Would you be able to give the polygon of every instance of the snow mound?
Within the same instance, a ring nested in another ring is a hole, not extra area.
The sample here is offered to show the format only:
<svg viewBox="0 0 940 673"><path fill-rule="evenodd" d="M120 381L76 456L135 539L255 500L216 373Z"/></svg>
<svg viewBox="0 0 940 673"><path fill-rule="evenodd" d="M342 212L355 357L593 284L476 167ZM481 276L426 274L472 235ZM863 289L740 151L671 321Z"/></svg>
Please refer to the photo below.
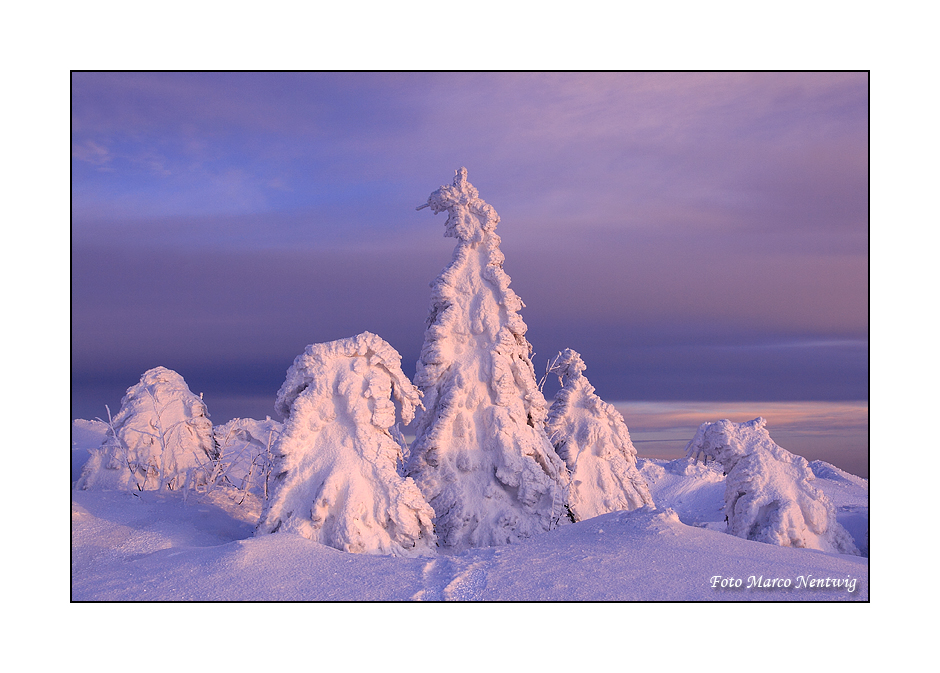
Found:
<svg viewBox="0 0 940 673"><path fill-rule="evenodd" d="M451 263L433 283L427 330L414 381L423 392L426 410L417 421L407 469L436 512L435 529L442 546L452 551L517 542L551 529L563 517L567 470L552 448L544 429L547 404L537 385L531 358L532 348L524 336L527 329L519 313L524 304L509 286L495 229L500 219L494 209L480 198L477 190L467 181L467 169L460 168L451 186L443 186L429 196L427 203L435 213L448 212L444 235L458 239Z"/></svg>
<svg viewBox="0 0 940 673"><path fill-rule="evenodd" d="M725 526L723 510L724 504L725 477L715 461L710 464L696 463L684 458L671 461L639 458L637 462L637 467L644 478L658 507L670 508L676 511L681 521L685 524L724 532Z"/></svg>
<svg viewBox="0 0 940 673"><path fill-rule="evenodd" d="M587 368L580 355L570 348L557 355L548 372L558 375L561 386L548 413L546 431L557 453L565 462L571 475L567 504L576 522L618 510L633 510L653 503L649 488L637 468L636 453L622 415L611 405L601 400L583 372Z"/></svg>
<svg viewBox="0 0 940 673"><path fill-rule="evenodd" d="M295 359L277 396L276 409L287 417L283 431L273 446L272 490L258 525L258 534L280 531L296 533L322 544L353 553L400 555L426 554L434 552L433 511L411 479L400 476L397 470L403 449L390 430L396 422L396 400L403 423L409 423L420 404L420 394L400 369L400 355L389 344L374 334L365 332L355 337L310 346Z"/></svg>
<svg viewBox="0 0 940 673"><path fill-rule="evenodd" d="M206 479L211 462L218 457L218 450L214 440L212 424L204 402L192 393L181 375L164 367L157 367L144 373L139 383L127 390L120 411L110 421L111 425L101 446L92 451L75 488L115 490L177 490Z"/></svg>
<svg viewBox="0 0 940 673"><path fill-rule="evenodd" d="M724 511L728 521L727 532L741 538L782 546L813 548L829 552L859 555L849 533L837 522L835 509L829 499L811 483L815 477L806 460L779 447L770 437L762 417L745 423L735 424L728 420L702 424L687 446L687 457L696 461L701 456L718 461L726 475Z"/></svg>

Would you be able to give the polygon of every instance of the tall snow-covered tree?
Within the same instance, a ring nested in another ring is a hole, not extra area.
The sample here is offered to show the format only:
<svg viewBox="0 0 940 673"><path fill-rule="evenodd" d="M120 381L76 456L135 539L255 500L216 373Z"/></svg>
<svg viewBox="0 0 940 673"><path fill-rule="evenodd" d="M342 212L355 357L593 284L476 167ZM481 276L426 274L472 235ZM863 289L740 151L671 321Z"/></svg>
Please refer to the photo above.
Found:
<svg viewBox="0 0 940 673"><path fill-rule="evenodd" d="M613 511L634 509L654 503L646 483L636 466L636 452L622 416L613 406L601 400L583 372L587 368L579 354L569 348L558 354L548 371L558 376L561 386L548 413L546 431L557 453L565 462L571 475L568 499L568 505L576 522Z"/></svg>
<svg viewBox="0 0 940 673"><path fill-rule="evenodd" d="M397 471L403 447L392 435L398 402L402 423L411 423L416 408L420 406L420 393L401 371L399 353L377 335L365 332L355 337L310 346L294 361L277 396L276 409L286 419L283 430L273 446L273 483L256 532L260 534L281 531L293 532L326 545L352 553L411 555L434 553L433 511L411 478L402 477Z"/></svg>
<svg viewBox="0 0 940 673"><path fill-rule="evenodd" d="M525 325L518 312L525 306L509 285L495 228L500 220L494 208L479 198L478 190L468 182L466 168L460 168L451 186L444 186L431 194L426 204L435 214L446 211L445 236L457 238L453 259L433 283L428 325L414 381L423 392L426 411L417 420L408 469L435 511L435 529L441 545L452 550L512 543L551 529L564 515L564 492L567 481L566 467L554 452L543 429L547 404L537 385Z"/></svg>
<svg viewBox="0 0 940 673"><path fill-rule="evenodd" d="M204 478L211 462L219 455L207 409L203 400L192 393L181 375L164 367L157 367L144 373L139 383L128 389L119 411L111 421L111 427L101 447L92 452L77 487L83 489L178 490L199 474Z"/></svg>
<svg viewBox="0 0 940 673"><path fill-rule="evenodd" d="M688 458L696 460L701 457L718 461L726 475L725 500L724 510L728 520L727 532L741 538L782 546L818 549L823 551L859 555L858 551L850 535L837 521L834 507L829 499L811 483L816 478L806 460L785 450L773 441L765 427L766 419L758 418L739 425L728 420L702 424L686 448Z"/></svg>

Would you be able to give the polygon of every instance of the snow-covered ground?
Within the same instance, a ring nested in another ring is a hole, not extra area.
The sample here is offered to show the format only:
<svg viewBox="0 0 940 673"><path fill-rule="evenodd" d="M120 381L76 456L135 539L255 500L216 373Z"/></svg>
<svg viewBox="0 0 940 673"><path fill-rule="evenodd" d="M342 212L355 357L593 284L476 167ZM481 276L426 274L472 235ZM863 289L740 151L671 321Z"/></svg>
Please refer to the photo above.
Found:
<svg viewBox="0 0 940 673"><path fill-rule="evenodd" d="M179 492L72 491L72 599L76 601L234 601L441 601L866 601L869 591L867 558L785 547L744 540L723 532L724 477L713 464L639 459L638 466L649 485L656 507L608 514L560 527L518 544L470 550L451 555L410 558L346 553L290 533L255 536L253 531L261 512L259 499L236 488L218 488L207 494L190 494L185 503ZM867 555L868 482L823 462L811 462L816 485L837 507L839 522L851 533L857 546ZM107 427L95 421L74 421L72 439L72 480L77 480L89 450L100 445Z"/></svg>

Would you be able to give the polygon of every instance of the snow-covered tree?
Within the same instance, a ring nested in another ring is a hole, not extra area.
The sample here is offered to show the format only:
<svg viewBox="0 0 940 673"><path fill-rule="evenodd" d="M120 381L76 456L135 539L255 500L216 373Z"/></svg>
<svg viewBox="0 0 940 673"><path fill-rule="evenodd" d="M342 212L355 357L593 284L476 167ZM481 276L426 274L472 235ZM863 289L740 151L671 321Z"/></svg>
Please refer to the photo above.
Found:
<svg viewBox="0 0 940 673"><path fill-rule="evenodd" d="M108 433L100 448L93 450L76 487L82 489L177 490L206 477L212 461L218 457L218 449L213 436L213 427L203 400L192 393L181 375L164 367L157 367L144 373L139 383L127 390L120 410L110 422Z"/></svg>
<svg viewBox="0 0 940 673"><path fill-rule="evenodd" d="M277 396L276 409L286 420L282 432L272 448L273 459L271 495L265 506L257 530L259 534L281 531L292 532L347 552L398 555L434 554L433 511L411 478L402 477L397 471L403 448L390 431L396 423L396 401L399 405L401 421L409 424L420 401L420 394L401 370L399 353L379 336L366 332L355 337L310 346L294 361Z"/></svg>
<svg viewBox="0 0 940 673"><path fill-rule="evenodd" d="M511 280L502 267L504 259L495 229L500 219L494 209L480 198L477 190L467 180L467 169L460 168L451 186L441 186L419 209L429 205L434 213L448 212L444 235L458 239L451 263L433 283L428 325L414 383L423 391L426 410L417 421L408 470L436 512L435 529L441 545L453 550L511 543L551 529L563 517L567 470L550 445L544 429L547 404L537 385L525 325L519 313L524 304L509 286Z"/></svg>
<svg viewBox="0 0 940 673"><path fill-rule="evenodd" d="M580 521L616 510L631 510L654 504L646 482L636 467L636 452L622 416L613 406L601 400L583 372L587 368L579 353L568 348L560 353L550 365L549 372L558 376L561 386L548 413L546 431L558 455L566 462L571 478L567 502L575 520Z"/></svg>
<svg viewBox="0 0 940 673"><path fill-rule="evenodd" d="M686 449L688 458L697 460L699 456L717 461L726 475L725 512L728 521L727 532L741 538L783 546L800 547L847 554L859 554L851 536L837 521L834 507L827 497L811 483L815 477L806 460L783 449L774 442L765 428L766 419L758 418L739 425L728 420L702 424Z"/></svg>

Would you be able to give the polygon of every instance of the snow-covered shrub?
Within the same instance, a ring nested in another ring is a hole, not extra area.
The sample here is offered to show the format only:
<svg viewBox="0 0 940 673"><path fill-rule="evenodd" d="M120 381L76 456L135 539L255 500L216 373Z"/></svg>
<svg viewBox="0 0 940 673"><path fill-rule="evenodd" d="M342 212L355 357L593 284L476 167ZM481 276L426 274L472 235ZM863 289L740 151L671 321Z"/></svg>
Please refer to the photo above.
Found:
<svg viewBox="0 0 940 673"><path fill-rule="evenodd" d="M494 209L480 198L477 190L468 182L466 168L460 168L451 186L444 186L430 195L427 204L436 213L446 211L445 236L458 238L452 261L433 283L428 325L414 381L423 392L426 411L417 420L408 469L436 512L435 529L440 543L451 550L511 543L548 530L565 516L563 502L568 473L543 431L547 404L537 385L525 325L519 313L524 304L509 286L495 229L500 219Z"/></svg>
<svg viewBox="0 0 940 673"><path fill-rule="evenodd" d="M576 522L613 511L636 509L654 503L646 482L636 467L636 452L622 416L613 406L601 400L583 372L587 368L579 354L569 348L557 355L548 372L558 375L561 386L548 413L546 431L557 453L566 463L571 476L568 498L568 505Z"/></svg>
<svg viewBox="0 0 940 673"><path fill-rule="evenodd" d="M408 555L433 553L435 545L432 520L433 511L412 480L397 473L402 448L389 430L396 424L396 408L393 399L399 404L402 423L409 424L420 401L420 394L400 369L400 354L379 336L366 332L355 337L309 346L293 363L277 396L276 410L286 418L283 431L273 446L272 489L257 529L259 534L281 531L292 532L337 549L357 553Z"/></svg>
<svg viewBox="0 0 940 673"><path fill-rule="evenodd" d="M699 456L717 461L726 475L724 511L728 521L727 532L738 537L783 546L802 547L847 554L859 554L848 532L837 522L835 510L828 498L811 483L815 477L806 460L779 447L770 437L762 417L738 425L728 420L702 424L686 448L688 458L697 460Z"/></svg>
<svg viewBox="0 0 940 673"><path fill-rule="evenodd" d="M222 482L247 492L254 489L262 499L266 499L271 465L271 448L283 429L282 424L269 417L263 421L247 418L235 418L220 426L214 426L214 433L220 455L216 462L214 482Z"/></svg>
<svg viewBox="0 0 940 673"><path fill-rule="evenodd" d="M157 367L144 373L139 383L127 390L118 413L109 421L110 427L102 446L93 451L77 484L78 489L178 490L205 480L218 453L208 412L202 399L192 393L181 375L164 367Z"/></svg>

